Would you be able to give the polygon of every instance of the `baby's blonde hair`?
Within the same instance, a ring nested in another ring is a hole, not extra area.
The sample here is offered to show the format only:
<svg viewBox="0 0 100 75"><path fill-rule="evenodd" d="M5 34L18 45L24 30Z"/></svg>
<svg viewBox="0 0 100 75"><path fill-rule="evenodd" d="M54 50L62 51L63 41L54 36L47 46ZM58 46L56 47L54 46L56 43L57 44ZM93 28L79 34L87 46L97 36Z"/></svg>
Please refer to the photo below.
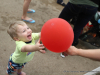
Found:
<svg viewBox="0 0 100 75"><path fill-rule="evenodd" d="M20 25L24 26L26 23L22 21L17 21L13 23L9 26L9 27L7 31L7 33L11 36L12 40L14 37L18 37L17 33L17 29L18 25Z"/></svg>

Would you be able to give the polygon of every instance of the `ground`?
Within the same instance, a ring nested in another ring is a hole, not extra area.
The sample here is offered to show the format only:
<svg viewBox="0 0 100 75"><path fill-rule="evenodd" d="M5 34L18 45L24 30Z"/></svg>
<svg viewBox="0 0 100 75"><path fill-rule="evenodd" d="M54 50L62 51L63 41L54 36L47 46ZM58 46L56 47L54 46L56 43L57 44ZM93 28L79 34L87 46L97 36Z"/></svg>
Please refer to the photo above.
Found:
<svg viewBox="0 0 100 75"><path fill-rule="evenodd" d="M86 58L78 56L68 56L65 58L60 57L60 53L54 53L48 50L47 49L46 54L42 54L38 52L36 52L34 57L33 60L28 63L23 70L23 71L27 73L27 75L82 75L100 66L100 63L97 61L96 61ZM15 47L15 43L7 33L7 29L12 22L15 21L20 21L21 19L23 5L23 1L25 0L1 0L0 5L0 38L0 75L5 75L6 71L7 63L9 59L9 57L14 51ZM28 16L37 21L33 24L27 23L30 28L31 28L33 32L40 32L43 25L46 21L52 18L56 18L58 17L60 13L63 8L64 7L56 3L56 0L32 0L30 6L31 9L35 9L36 11L36 12L32 14L28 14ZM96 48L85 42L81 41L80 41L77 47L80 48L85 48L90 49ZM66 3L69 1L65 0L63 1Z"/></svg>

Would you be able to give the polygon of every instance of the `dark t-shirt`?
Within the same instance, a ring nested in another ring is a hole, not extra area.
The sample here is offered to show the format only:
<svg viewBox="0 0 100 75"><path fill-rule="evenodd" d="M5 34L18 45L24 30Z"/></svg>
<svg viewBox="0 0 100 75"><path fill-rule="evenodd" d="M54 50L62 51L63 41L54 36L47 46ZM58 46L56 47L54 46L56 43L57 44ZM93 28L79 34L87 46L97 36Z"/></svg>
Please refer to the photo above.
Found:
<svg viewBox="0 0 100 75"><path fill-rule="evenodd" d="M99 5L100 4L100 0L90 0Z"/></svg>

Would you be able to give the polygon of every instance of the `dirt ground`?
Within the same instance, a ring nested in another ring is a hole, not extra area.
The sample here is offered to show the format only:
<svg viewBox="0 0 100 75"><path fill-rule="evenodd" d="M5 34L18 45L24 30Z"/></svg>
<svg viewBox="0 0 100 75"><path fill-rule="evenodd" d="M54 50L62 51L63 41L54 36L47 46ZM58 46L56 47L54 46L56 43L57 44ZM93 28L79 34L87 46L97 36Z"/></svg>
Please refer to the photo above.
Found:
<svg viewBox="0 0 100 75"><path fill-rule="evenodd" d="M27 73L27 75L82 75L100 66L100 62L96 61L86 58L78 56L68 56L65 58L60 57L60 53L54 53L48 50L47 49L46 54L42 54L38 52L36 52L34 57L33 60L28 63L23 70L23 71ZM10 54L14 52L15 47L15 43L7 33L7 29L9 25L11 22L21 20L22 11L23 5L23 1L25 0L1 0L0 5L0 38L0 75L5 75L6 71L7 64ZM36 12L32 14L28 14L28 16L37 21L33 24L27 23L32 30L34 31L32 32L40 32L43 25L46 21L52 18L56 18L58 17L60 13L63 8L64 7L56 3L56 0L32 0L30 6L31 9L35 9L36 11ZM80 41L77 47L80 48L96 48L87 43ZM63 1L66 3L69 1L65 0Z"/></svg>

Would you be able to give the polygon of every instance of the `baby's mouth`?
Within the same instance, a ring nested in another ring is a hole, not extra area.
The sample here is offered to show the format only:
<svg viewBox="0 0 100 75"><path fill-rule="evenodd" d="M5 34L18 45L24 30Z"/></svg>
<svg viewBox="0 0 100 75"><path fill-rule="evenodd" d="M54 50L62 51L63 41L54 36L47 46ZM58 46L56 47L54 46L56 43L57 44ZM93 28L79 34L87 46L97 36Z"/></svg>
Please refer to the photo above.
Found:
<svg viewBox="0 0 100 75"><path fill-rule="evenodd" d="M31 38L31 34L30 33L27 37L30 39Z"/></svg>

